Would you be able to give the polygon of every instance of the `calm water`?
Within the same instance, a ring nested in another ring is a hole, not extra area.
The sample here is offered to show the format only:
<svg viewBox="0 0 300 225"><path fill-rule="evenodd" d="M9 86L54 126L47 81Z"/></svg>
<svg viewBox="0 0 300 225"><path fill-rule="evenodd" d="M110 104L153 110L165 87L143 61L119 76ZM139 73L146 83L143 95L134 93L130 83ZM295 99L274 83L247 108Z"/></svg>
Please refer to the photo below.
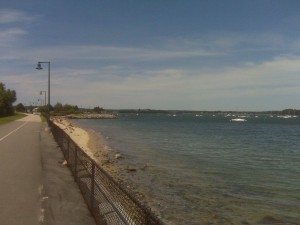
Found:
<svg viewBox="0 0 300 225"><path fill-rule="evenodd" d="M80 120L76 121L80 126L92 129L102 134L106 139L106 144L115 151L120 152L124 157L120 163L137 169L137 172L129 173L124 172L132 187L143 194L148 203L167 224L187 225L200 224L236 224L240 225L257 224L300 224L300 118L291 118L287 119L267 116L248 117L246 122L230 122L230 117L220 116L171 115L135 115L124 115L115 120Z"/></svg>

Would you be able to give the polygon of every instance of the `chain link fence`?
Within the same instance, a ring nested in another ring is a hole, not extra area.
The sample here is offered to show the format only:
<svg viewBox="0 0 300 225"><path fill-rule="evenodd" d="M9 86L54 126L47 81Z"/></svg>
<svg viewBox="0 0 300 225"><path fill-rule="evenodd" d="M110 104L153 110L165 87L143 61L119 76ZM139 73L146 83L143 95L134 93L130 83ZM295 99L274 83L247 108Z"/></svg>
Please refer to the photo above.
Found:
<svg viewBox="0 0 300 225"><path fill-rule="evenodd" d="M85 200L98 225L164 225L164 223L157 218L151 211L151 210L140 203L133 195L128 192L120 185L105 171L79 147L66 133L51 121L49 121L49 126L50 126L55 139L62 151L76 182L77 182Z"/></svg>

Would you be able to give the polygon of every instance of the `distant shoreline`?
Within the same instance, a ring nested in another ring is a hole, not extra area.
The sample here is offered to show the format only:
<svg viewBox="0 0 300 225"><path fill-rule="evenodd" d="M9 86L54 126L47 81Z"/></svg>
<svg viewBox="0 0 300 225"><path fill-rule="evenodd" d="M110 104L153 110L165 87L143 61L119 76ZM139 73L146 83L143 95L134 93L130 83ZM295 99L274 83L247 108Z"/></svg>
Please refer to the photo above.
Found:
<svg viewBox="0 0 300 225"><path fill-rule="evenodd" d="M84 114L70 114L65 116L65 118L72 119L114 119L118 117L112 114L99 114L95 113L91 114L90 113L86 113Z"/></svg>
<svg viewBox="0 0 300 225"><path fill-rule="evenodd" d="M128 113L141 114L194 114L215 114L227 114L231 113L240 114L259 114L288 115L300 115L300 109L292 108L288 108L290 109L276 110L263 110L259 111L243 110L166 110L146 109L106 109L106 112L109 112L115 114L124 114Z"/></svg>

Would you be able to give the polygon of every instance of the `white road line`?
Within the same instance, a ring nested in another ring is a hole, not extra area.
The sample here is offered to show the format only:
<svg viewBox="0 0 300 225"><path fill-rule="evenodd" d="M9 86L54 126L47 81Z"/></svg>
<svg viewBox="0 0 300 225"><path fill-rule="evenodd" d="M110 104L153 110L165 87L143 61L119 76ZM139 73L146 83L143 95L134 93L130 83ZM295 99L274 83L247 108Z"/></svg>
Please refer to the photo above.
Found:
<svg viewBox="0 0 300 225"><path fill-rule="evenodd" d="M26 122L20 126L6 135L0 139L0 143L2 141L10 135L12 134L27 124L29 122Z"/></svg>

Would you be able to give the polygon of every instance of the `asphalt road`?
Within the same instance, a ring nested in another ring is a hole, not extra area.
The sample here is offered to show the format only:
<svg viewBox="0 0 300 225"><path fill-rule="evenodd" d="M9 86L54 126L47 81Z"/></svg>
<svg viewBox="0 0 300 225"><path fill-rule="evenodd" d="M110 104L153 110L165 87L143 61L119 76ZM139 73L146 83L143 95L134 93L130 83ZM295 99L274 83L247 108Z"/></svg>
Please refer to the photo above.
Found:
<svg viewBox="0 0 300 225"><path fill-rule="evenodd" d="M0 225L4 225L9 224L14 225L34 225L39 224L40 208L40 199L41 177L42 172L40 148L40 135L41 121L39 116L35 115L30 115L20 120L3 125L0 126Z"/></svg>
<svg viewBox="0 0 300 225"><path fill-rule="evenodd" d="M42 123L39 116L30 114L26 117L14 122L8 123L0 126L0 225L95 225L94 219L89 212L78 187L74 180L68 167L63 165L63 155L54 140L49 128L46 123Z"/></svg>

